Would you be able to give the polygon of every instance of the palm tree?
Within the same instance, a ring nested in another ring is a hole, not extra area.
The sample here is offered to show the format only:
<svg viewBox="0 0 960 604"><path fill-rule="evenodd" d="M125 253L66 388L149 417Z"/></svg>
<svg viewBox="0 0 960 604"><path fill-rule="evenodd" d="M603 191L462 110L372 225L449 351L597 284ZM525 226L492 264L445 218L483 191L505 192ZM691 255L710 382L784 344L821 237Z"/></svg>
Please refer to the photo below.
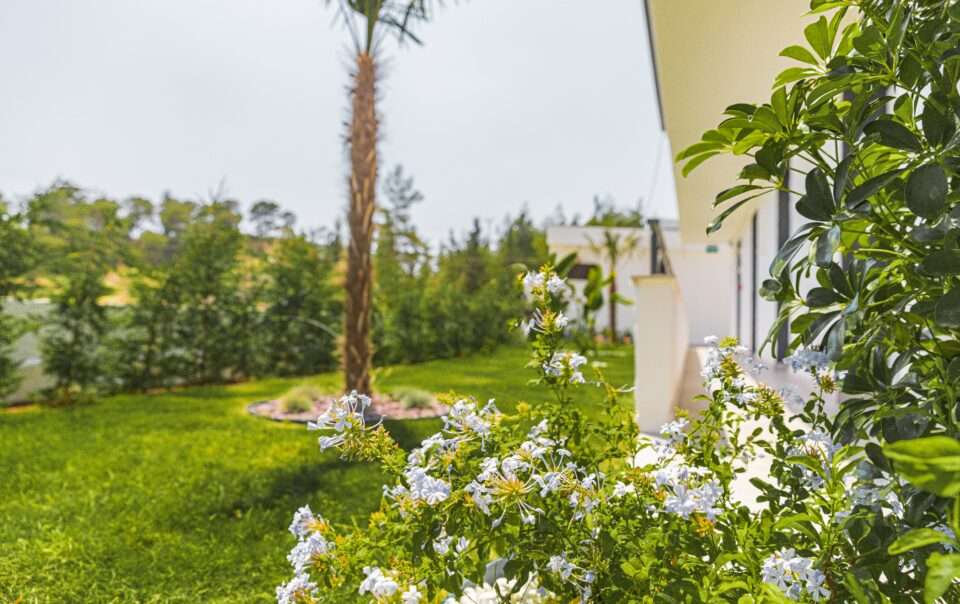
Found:
<svg viewBox="0 0 960 604"><path fill-rule="evenodd" d="M401 44L409 40L420 45L420 40L411 31L411 26L428 20L433 13L431 0L327 0L327 4L336 3L339 13L351 37L355 53L349 91L351 112L346 141L349 151L351 170L349 185L348 225L350 232L347 261L344 342L345 389L366 393L371 392L370 371L373 351L370 339L372 296L372 270L371 247L373 236L378 166L378 140L379 118L377 110L378 46L386 35L394 34Z"/></svg>
<svg viewBox="0 0 960 604"><path fill-rule="evenodd" d="M588 237L592 251L606 258L608 265L608 300L609 326L611 341L617 341L617 305L621 303L631 303L617 292L616 268L621 259L633 255L639 246L639 238L636 234L619 232L607 228L603 233L603 238L601 242L595 242Z"/></svg>

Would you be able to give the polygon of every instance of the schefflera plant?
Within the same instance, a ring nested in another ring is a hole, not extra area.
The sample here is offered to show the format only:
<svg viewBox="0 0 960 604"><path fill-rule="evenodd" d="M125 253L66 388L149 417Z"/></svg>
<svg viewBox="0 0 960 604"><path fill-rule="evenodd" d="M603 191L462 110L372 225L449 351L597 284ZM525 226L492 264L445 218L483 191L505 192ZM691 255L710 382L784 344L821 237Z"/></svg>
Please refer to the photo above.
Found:
<svg viewBox="0 0 960 604"><path fill-rule="evenodd" d="M370 399L354 392L344 397L309 427L320 432L319 444L346 459L381 463L388 476L380 507L364 525L333 526L306 505L297 512L289 529L298 541L288 556L295 577L277 589L278 604L361 602L384 604L432 604L620 602L847 602L859 594L868 602L918 600L922 582L915 553L908 547L866 582L850 579L867 567L878 543L846 529L866 518L902 515L901 485L863 467L863 444L839 445L830 435L835 426L825 411L824 395L837 387L823 354L808 352L793 359L816 379L817 389L809 399L756 384L743 370L748 352L731 340L711 340L704 370L706 408L697 419L682 416L664 426L658 439L639 434L621 388L612 387L584 357L565 349L567 284L549 265L521 279L535 308L518 326L528 335L534 380L550 394L535 403L516 403L516 414L501 413L493 403L466 398L453 402L442 429L409 452L400 449L383 425L369 422L365 412ZM752 482L760 496L754 501L737 495L737 482L758 454L770 459L770 472ZM921 535L940 556L952 539L944 525ZM603 401L592 406L582 401L583 388L601 389Z"/></svg>
<svg viewBox="0 0 960 604"><path fill-rule="evenodd" d="M952 0L812 0L813 21L804 29L807 45L789 46L780 54L798 62L777 76L769 103L732 105L725 120L678 156L685 174L715 155L731 154L748 158L738 183L716 195L717 217L708 230L713 231L754 198L772 191L789 191L797 196L796 210L808 220L784 245L772 263L760 294L779 303L780 314L768 341L789 320L789 348L822 349L846 374L841 387L845 399L835 420L834 434L840 443L863 441L875 471L888 476L895 470L882 445L927 437L909 449L916 455L936 456L960 436L960 202L960 134L957 127L960 114L960 3ZM866 518L849 525L850 535L876 545L860 564L859 579L874 582L892 554L902 552L904 542L892 543L907 528L947 523L953 490L906 488L904 523L889 517ZM920 565L940 582L928 590L928 602L949 589L951 578L960 574L960 557L935 556ZM936 471L950 474L948 462Z"/></svg>

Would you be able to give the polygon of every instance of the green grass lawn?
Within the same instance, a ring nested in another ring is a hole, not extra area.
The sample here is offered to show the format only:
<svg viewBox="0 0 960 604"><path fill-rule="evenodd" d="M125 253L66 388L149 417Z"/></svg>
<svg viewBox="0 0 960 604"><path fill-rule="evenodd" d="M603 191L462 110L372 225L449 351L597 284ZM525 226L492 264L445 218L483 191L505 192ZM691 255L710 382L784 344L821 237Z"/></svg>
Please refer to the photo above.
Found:
<svg viewBox="0 0 960 604"><path fill-rule="evenodd" d="M152 396L124 395L73 408L0 412L0 604L19 600L24 603L215 602L273 602L273 588L290 574L284 557L294 542L286 530L294 509L306 503L333 521L360 520L378 505L382 476L374 466L344 463L330 453L320 454L314 436L301 425L282 424L252 417L244 412L248 402L277 396L302 381L273 379L232 386L200 388ZM385 368L377 372L376 385L381 391L403 385L439 392L454 391L481 399L494 398L505 411L522 399L535 404L544 394L526 385L532 373L524 368L526 350L506 347L493 355ZM632 351L620 348L600 352L610 382L626 385L632 382ZM439 419L387 424L395 436L408 447L439 428ZM308 380L332 391L340 387L339 375L327 374ZM586 386L581 392L584 406L599 402L600 390Z"/></svg>

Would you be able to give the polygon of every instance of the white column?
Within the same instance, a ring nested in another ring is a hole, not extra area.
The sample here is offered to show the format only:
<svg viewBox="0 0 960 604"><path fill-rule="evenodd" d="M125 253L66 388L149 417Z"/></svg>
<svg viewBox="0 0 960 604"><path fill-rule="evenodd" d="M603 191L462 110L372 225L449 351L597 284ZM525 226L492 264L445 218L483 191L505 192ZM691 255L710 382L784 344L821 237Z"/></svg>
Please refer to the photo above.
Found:
<svg viewBox="0 0 960 604"><path fill-rule="evenodd" d="M661 425L673 419L683 377L685 359L689 345L687 322L679 288L675 277L666 275L634 276L636 294L635 301L634 345L635 349L635 406L637 422L641 432L657 433Z"/></svg>

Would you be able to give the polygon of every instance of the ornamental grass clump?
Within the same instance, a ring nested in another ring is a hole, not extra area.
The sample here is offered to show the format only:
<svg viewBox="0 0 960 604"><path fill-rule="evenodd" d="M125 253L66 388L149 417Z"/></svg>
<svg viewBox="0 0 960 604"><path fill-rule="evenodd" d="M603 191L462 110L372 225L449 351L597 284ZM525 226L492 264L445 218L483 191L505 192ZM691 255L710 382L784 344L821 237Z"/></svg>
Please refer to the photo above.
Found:
<svg viewBox="0 0 960 604"><path fill-rule="evenodd" d="M410 451L403 451L381 425L368 425L364 418L365 396L353 393L340 400L311 427L321 432L320 448L336 450L345 459L380 462L388 476L379 508L364 525L332 526L302 507L290 528L298 541L290 555L293 579L277 589L278 603L361 602L384 604L451 604L483 602L776 602L921 601L927 552L941 557L957 544L948 527L925 526L938 535L921 549L888 554L871 528L877 515L904 529L924 520L904 515L903 499L912 493L896 475L870 464L865 442L840 443L831 437L836 426L825 411L825 398L836 385L830 369L801 355L792 360L815 378L816 389L791 413L782 394L755 382L743 369L747 352L732 340L711 340L704 375L707 407L698 417L679 416L656 436L640 435L622 395L628 392L606 382L600 368L565 350L561 322L566 302L551 266L525 278L532 285L530 317L555 317L528 331L533 379L553 395L540 404L518 404L516 413L502 413L493 402L464 397L452 405L441 430ZM590 419L574 404L582 388L602 388L606 399ZM750 479L752 494L743 495L748 469L760 457L769 462L769 471Z"/></svg>
<svg viewBox="0 0 960 604"><path fill-rule="evenodd" d="M316 402L322 398L323 392L315 386L304 384L293 388L288 391L279 399L282 410L287 413L301 413L312 410Z"/></svg>

